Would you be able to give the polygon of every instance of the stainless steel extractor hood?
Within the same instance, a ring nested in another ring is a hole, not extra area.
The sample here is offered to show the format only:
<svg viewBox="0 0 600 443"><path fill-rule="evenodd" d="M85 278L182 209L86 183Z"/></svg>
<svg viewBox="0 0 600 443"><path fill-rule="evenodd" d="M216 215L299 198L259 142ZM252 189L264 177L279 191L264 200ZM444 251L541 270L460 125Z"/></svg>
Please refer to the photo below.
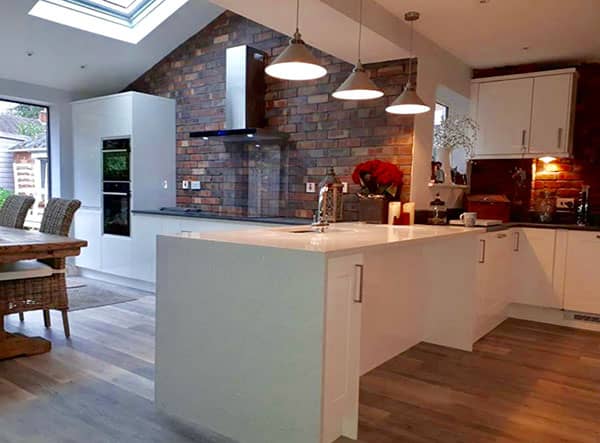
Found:
<svg viewBox="0 0 600 443"><path fill-rule="evenodd" d="M264 129L265 121L265 92L266 88L264 71L266 59L265 53L249 46L243 45L226 49L226 89L225 112L225 129L220 130L191 132L189 137L206 139L217 138L227 142L278 142L285 139L285 135Z"/></svg>

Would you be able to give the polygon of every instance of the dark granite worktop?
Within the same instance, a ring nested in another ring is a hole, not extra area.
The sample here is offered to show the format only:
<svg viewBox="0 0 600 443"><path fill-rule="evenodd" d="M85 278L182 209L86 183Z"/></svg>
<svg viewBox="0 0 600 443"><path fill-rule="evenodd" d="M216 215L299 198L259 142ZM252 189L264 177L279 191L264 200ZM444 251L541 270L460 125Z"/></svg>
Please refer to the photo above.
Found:
<svg viewBox="0 0 600 443"><path fill-rule="evenodd" d="M182 217L204 219L231 221L260 223L290 225L306 225L311 223L311 220L298 218L274 217L261 217L245 216L225 215L200 211L191 209L185 210L185 208L178 209L152 210L133 210L132 213L139 214Z"/></svg>
<svg viewBox="0 0 600 443"><path fill-rule="evenodd" d="M582 226L575 224L564 224L521 222L510 222L495 226L491 226L487 228L487 232L492 232L504 230L512 228L521 227L531 228L548 229L563 229L568 230L591 231L600 231L600 225L594 225Z"/></svg>

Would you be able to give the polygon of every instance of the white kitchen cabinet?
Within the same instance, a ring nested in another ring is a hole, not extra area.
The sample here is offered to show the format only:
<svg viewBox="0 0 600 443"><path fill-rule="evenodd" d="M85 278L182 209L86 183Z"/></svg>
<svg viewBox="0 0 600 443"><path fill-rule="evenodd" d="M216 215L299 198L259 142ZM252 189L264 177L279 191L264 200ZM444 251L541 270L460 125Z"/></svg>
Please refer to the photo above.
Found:
<svg viewBox="0 0 600 443"><path fill-rule="evenodd" d="M323 429L322 442L326 443L333 442L341 435L351 438L357 438L358 422L358 407L360 364L361 320L363 289L363 264L361 255L328 259L325 323L325 335L324 354L325 358L323 404Z"/></svg>
<svg viewBox="0 0 600 443"><path fill-rule="evenodd" d="M102 248L101 239L102 234L101 219L101 210L92 208L80 208L76 213L74 223L74 237L88 241L87 247L81 248L81 252L79 256L75 257L75 264L77 266L89 269L101 269Z"/></svg>
<svg viewBox="0 0 600 443"><path fill-rule="evenodd" d="M102 182L102 139L113 137L130 137L132 132L132 101L130 95L117 95L107 99L94 99L73 103L73 135L74 157L74 197L82 202L82 207L93 207L98 208L102 206L101 198Z"/></svg>
<svg viewBox="0 0 600 443"><path fill-rule="evenodd" d="M600 263L600 232L569 231L567 238L567 247L564 286L564 309L588 313L600 314L600 272L598 272L598 263Z"/></svg>
<svg viewBox="0 0 600 443"><path fill-rule="evenodd" d="M561 70L477 79L473 81L471 113L479 125L478 139L474 154L474 158L518 158L523 156L529 158L540 157L546 155L564 157L570 155L572 144L572 133L575 105L575 95L577 74L575 69L563 69Z"/></svg>
<svg viewBox="0 0 600 443"><path fill-rule="evenodd" d="M479 157L491 156L500 154L507 155L522 154L526 149L528 142L531 113L531 102L533 91L533 78L528 78L482 83L479 88L477 115L477 119L480 129L479 145L476 154Z"/></svg>
<svg viewBox="0 0 600 443"><path fill-rule="evenodd" d="M102 265L100 269L103 273L115 275L121 277L132 278L132 265L134 257L133 245L133 241L131 237L118 236L104 234L101 239L102 251Z"/></svg>
<svg viewBox="0 0 600 443"><path fill-rule="evenodd" d="M485 233L479 237L479 249L478 266L476 274L477 281L475 299L475 315L474 338L478 339L492 330L507 317L506 310L510 300L512 265L511 267L512 239L509 231Z"/></svg>
<svg viewBox="0 0 600 443"><path fill-rule="evenodd" d="M529 144L529 153L542 154L546 155L551 154L559 155L568 153L570 148L572 109L574 99L573 86L574 76L567 74L538 77L534 79L534 89L532 106L531 133Z"/></svg>
<svg viewBox="0 0 600 443"><path fill-rule="evenodd" d="M512 262L513 302L541 307L556 308L562 308L562 296L559 292L555 291L554 284L555 247L557 231L553 229L520 228L512 230L513 249Z"/></svg>

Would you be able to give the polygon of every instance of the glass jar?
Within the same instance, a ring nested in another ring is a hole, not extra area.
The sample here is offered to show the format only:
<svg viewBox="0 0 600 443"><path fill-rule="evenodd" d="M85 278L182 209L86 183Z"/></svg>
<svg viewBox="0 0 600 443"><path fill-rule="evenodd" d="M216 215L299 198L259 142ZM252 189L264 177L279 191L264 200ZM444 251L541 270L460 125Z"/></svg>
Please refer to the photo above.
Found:
<svg viewBox="0 0 600 443"><path fill-rule="evenodd" d="M441 200L439 192L433 201L430 202L430 214L428 220L428 224L435 225L443 225L447 224L447 208L445 202Z"/></svg>
<svg viewBox="0 0 600 443"><path fill-rule="evenodd" d="M546 223L552 222L556 211L556 195L547 190L541 192L536 200L536 211L539 222Z"/></svg>

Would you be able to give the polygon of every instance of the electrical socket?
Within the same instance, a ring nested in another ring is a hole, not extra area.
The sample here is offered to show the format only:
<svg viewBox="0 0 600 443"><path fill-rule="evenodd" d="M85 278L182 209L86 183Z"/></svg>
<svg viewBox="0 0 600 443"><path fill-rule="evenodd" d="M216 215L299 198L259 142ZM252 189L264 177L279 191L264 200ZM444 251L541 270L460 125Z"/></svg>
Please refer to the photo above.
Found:
<svg viewBox="0 0 600 443"><path fill-rule="evenodd" d="M199 181L191 181L191 189L194 190L200 190L201 188L201 182Z"/></svg>
<svg viewBox="0 0 600 443"><path fill-rule="evenodd" d="M316 186L315 182L307 182L306 185L306 192L309 193L315 193L316 191Z"/></svg>
<svg viewBox="0 0 600 443"><path fill-rule="evenodd" d="M187 180L183 180L182 183L182 189L186 190L189 189L189 181Z"/></svg>
<svg viewBox="0 0 600 443"><path fill-rule="evenodd" d="M575 199L573 198L557 198L557 208L560 209L573 209L575 206Z"/></svg>
<svg viewBox="0 0 600 443"><path fill-rule="evenodd" d="M342 182L342 187L343 185L342 192L344 193L348 193L349 190L348 185L349 187L348 182Z"/></svg>

